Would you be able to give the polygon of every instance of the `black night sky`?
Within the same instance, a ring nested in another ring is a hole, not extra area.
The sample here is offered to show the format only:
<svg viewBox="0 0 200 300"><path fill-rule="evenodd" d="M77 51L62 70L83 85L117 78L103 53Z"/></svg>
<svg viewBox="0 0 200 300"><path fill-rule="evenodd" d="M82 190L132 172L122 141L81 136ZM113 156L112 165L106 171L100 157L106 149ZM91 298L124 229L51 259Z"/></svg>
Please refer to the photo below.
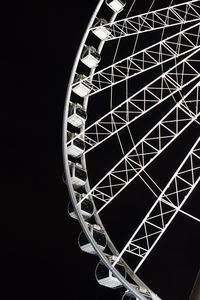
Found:
<svg viewBox="0 0 200 300"><path fill-rule="evenodd" d="M8 4L5 10L7 17L3 27L4 49L2 58L3 76L6 82L3 86L6 96L2 101L2 128L1 163L3 176L2 181L3 185L0 214L1 225L0 248L0 263L1 281L0 296L2 300L17 298L22 299L71 299L75 300L88 299L120 299L123 291L107 289L99 286L94 276L94 272L98 258L82 253L78 246L77 240L80 229L79 223L70 218L67 213L68 194L66 186L62 182L63 167L62 154L62 122L65 97L68 82L73 62L81 39L90 17L98 1L66 1L58 0L38 5L33 1L16 3L11 8ZM198 266L192 272L191 285L194 281ZM177 293L180 297L165 300L186 300L181 294Z"/></svg>

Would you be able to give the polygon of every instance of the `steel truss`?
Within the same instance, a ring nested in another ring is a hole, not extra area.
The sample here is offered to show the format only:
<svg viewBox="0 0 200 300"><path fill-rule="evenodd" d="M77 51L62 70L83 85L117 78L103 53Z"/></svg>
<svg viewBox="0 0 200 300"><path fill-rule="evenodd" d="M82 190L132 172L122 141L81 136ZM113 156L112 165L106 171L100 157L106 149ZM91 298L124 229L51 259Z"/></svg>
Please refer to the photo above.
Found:
<svg viewBox="0 0 200 300"><path fill-rule="evenodd" d="M200 180L200 139L199 137L185 158L164 189L147 214L130 239L122 251L113 265L115 265L125 252L133 254L140 257L140 261L135 268L135 272L136 272L150 253L160 238L164 233L177 214L181 209ZM200 222L199 218L193 218L199 222Z"/></svg>
<svg viewBox="0 0 200 300"><path fill-rule="evenodd" d="M199 73L191 64L195 65L198 61L198 59L191 59L195 54L199 52L199 47L198 47L185 58L167 71L154 80L141 90L125 100L121 102L121 104L111 110L101 118L86 128L72 140L75 140L84 134L84 138L86 145L85 153L87 153L115 134L116 134L125 127L129 126L130 124L161 103L182 90L188 85L199 77ZM186 64L190 69L187 74L182 74L181 81L176 82L175 76L177 67L182 70Z"/></svg>
<svg viewBox="0 0 200 300"><path fill-rule="evenodd" d="M200 9L199 0L190 1L155 10L150 10L145 13L117 20L117 12L113 13L109 21L105 25L95 26L95 20L101 7L105 5L106 1L100 0L86 31L76 58L69 85L64 116L63 137L63 149L67 182L75 212L89 241L102 261L112 273L122 284L130 294L135 296L137 300L161 300L137 275L136 273L178 213L183 213L195 221L200 222L198 218L186 212L182 208L192 192L199 183L200 179L200 136L196 141L179 166L165 187L161 189L148 172L148 167L172 144L193 125L200 126L199 72L200 52L199 38L200 34ZM116 249L106 231L100 217L107 206L112 204L115 198L133 182L136 178L140 178L157 198L142 221L120 251ZM96 72L94 67L78 82L74 80L79 71L79 66L83 49L87 42L87 38L97 29L107 29L107 38L99 41L98 52L102 52L104 45L112 47L112 41L117 39L118 45L115 52L116 56L121 38L136 36L135 45L140 34L160 30L161 40L137 52L135 46L132 54L116 62L114 58L112 63ZM71 158L67 151L72 142L78 144L78 139L82 138L86 147L81 152L80 158L74 160L79 163L83 171L87 172L86 162L89 156L89 152L112 137L117 138L122 151L123 157L91 188L87 178L83 192L78 189L80 200L75 199L76 187L72 183L72 173L70 173ZM108 92L110 99L109 111L88 126L87 123L76 129L69 141L66 141L66 133L71 130L67 122L69 118L69 102L74 100L74 89L78 84L87 86L89 90L88 94L79 101L87 111L88 102L103 92ZM129 127L135 121L151 112L165 101L172 105L162 118L136 143ZM101 227L101 231L105 234L108 248L115 258L111 263L111 257L99 248L94 238L89 230L90 220L85 221L80 210L82 204L85 199L90 199L94 206L94 222ZM128 87L131 82L151 71L158 75L153 78L138 91L129 92ZM126 98L121 100L119 105L113 106L112 95L114 89L119 87L124 81L126 85ZM121 139L124 129L128 129L132 146L131 150L125 151ZM133 269L127 264L123 257L128 254L137 257L139 262ZM130 278L131 283L117 271L116 267L118 263L122 264ZM172 27L178 32L163 39L165 33L165 29ZM160 191L155 192L154 188Z"/></svg>
<svg viewBox="0 0 200 300"><path fill-rule="evenodd" d="M168 146L185 130L195 121L196 121L200 114L199 110L197 111L188 111L190 100L189 96L195 89L199 90L199 82L171 109L137 144L101 179L101 180L92 188L82 200L82 201L91 194L94 200L102 201L102 205L98 212L98 213L103 209L133 180L151 163ZM198 104L200 100L196 100ZM197 107L199 108L199 103Z"/></svg>
<svg viewBox="0 0 200 300"><path fill-rule="evenodd" d="M171 36L157 43L127 57L89 76L84 79L79 81L79 83L83 83L90 82L91 91L90 92L90 96L93 95L122 82L142 73L165 63L171 60L176 60L179 56L191 51L195 51L195 50L199 45L199 24L195 24L186 29L182 30L178 33ZM77 82L72 85L72 89L77 83Z"/></svg>
<svg viewBox="0 0 200 300"><path fill-rule="evenodd" d="M200 20L200 11L198 3L198 0L192 0L194 1L189 1L182 4L171 6L167 8L157 10L131 17L120 20L106 24L101 26L106 28L110 28L111 34L107 38L108 41L137 34L140 34L144 32L156 30L177 25L195 22ZM95 30L99 26L92 26L91 31Z"/></svg>

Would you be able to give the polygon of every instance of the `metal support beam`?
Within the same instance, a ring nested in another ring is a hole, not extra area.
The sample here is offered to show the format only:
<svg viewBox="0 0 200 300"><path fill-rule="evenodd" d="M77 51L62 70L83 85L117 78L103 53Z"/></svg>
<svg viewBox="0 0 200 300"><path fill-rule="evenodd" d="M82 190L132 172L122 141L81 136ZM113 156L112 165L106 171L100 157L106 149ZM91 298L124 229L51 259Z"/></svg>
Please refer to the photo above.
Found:
<svg viewBox="0 0 200 300"><path fill-rule="evenodd" d="M195 281L191 294L189 300L200 300L200 270Z"/></svg>

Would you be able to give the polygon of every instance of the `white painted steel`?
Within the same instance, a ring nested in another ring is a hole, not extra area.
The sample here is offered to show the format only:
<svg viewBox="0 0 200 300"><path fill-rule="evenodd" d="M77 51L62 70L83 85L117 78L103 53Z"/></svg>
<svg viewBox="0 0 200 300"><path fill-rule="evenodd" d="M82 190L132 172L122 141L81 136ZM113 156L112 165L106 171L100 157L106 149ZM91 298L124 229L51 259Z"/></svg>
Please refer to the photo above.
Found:
<svg viewBox="0 0 200 300"><path fill-rule="evenodd" d="M191 1L187 1L182 4L172 5L166 8L162 9L157 9L157 10L145 13L115 21L101 26L101 28L106 28L108 25L110 28L110 34L105 37L108 41L110 40L117 39L137 34L141 34L142 32L149 31L158 30L163 28L170 27L177 25L199 21L200 17L199 6L198 0ZM190 13L185 14L185 18L181 17L181 13L187 11L191 9L192 19L187 19L188 16L190 16ZM92 27L90 31L98 30L99 27ZM170 19L171 23L168 22Z"/></svg>
<svg viewBox="0 0 200 300"><path fill-rule="evenodd" d="M182 207L200 180L200 166L192 165L193 157L200 161L199 153L200 145L199 137L176 171L164 189L160 189L154 179L147 173L146 168L169 146L194 123L200 126L199 73L199 62L200 4L199 0L188 1L178 4L171 3L168 7L152 10L154 0L148 11L139 15L128 16L136 1L127 0L131 6L125 18L118 20L118 14L124 6L121 1L113 0L108 5L113 10L107 23L100 26L94 26L96 17L101 17L106 1L100 0L88 25L78 51L69 82L64 113L63 128L63 154L66 179L74 210L83 230L89 240L84 251L96 253L114 276L112 283L102 279L102 283L110 285L115 281L121 285L139 300L151 299L156 300L161 299L135 274L175 217L179 212L198 222L200 220L182 209ZM117 250L107 233L99 215L136 177L140 178L157 198L146 216L121 251ZM70 176L69 165L76 166L70 162L68 155L75 153L74 158L80 157L79 163L81 168L87 172L86 155L98 146L113 136L117 137L123 156L94 186L90 187L89 181L76 178L73 168ZM77 94L81 99L83 107L86 111L91 98L104 92L110 93L110 110L88 126L85 121L69 115L69 104ZM116 62L115 58L121 39L128 38L135 35L162 30L162 37L166 28L176 28L177 32L159 41ZM129 125L171 98L175 101L173 107L135 144ZM102 247L98 246L93 237L80 207L81 203L89 196L94 206L94 219L96 223L103 231L106 237L108 247L116 259L113 263ZM114 39L118 41L113 60L108 66L95 71L99 61L89 55L83 58L82 53L90 34L96 35L100 40L96 51L103 57L105 43L111 46ZM141 76L147 72L158 68L162 68L163 72L130 96L128 96L128 84L130 80L137 80L137 76ZM119 105L113 107L113 89L124 82L126 82L126 97L122 99ZM133 144L131 149L126 153L123 147L120 135L124 128L128 130ZM123 257L124 253L130 253L141 258L139 263L133 270L128 266ZM85 73L78 83L74 81L80 63L85 63L90 70L89 75ZM68 122L81 130L70 141L66 141L66 134L70 127ZM79 137L84 137L85 150L70 148L70 144ZM119 273L115 267L118 262L122 264L130 278L131 283ZM187 171L191 173L192 182L188 182L184 177L185 170L181 170L189 160L192 166ZM172 203L168 189L173 182L176 182L174 193L177 197L177 203ZM184 199L179 198L180 189L177 182L179 179L186 185ZM80 200L76 199L76 189L81 187L85 189ZM154 218L159 218L161 222L161 227L154 223ZM160 214L154 214L154 209L160 206ZM165 214L171 214L171 219L165 222ZM190 96L195 90L196 98L191 101ZM169 209L163 213L161 208L165 204ZM145 240L146 248L139 245L141 240ZM164 71L166 63L174 64ZM144 174L149 178L151 184L147 183ZM160 195L155 191L155 187L160 190ZM130 169L136 173L130 176ZM140 229L146 234L140 235ZM154 237L153 244L149 239ZM177 95L182 95L180 100ZM126 113L126 117L121 116ZM170 124L175 124L175 128ZM168 133L163 134L163 130Z"/></svg>

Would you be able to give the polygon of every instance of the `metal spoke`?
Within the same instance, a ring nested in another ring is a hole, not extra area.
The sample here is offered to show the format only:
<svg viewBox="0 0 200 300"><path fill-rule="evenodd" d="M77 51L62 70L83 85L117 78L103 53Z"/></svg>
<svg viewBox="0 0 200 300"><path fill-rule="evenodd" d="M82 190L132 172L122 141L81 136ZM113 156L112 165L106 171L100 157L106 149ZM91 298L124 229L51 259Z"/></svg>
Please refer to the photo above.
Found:
<svg viewBox="0 0 200 300"><path fill-rule="evenodd" d="M90 82L90 86L91 90L89 96L93 95L122 82L142 73L148 70L152 69L169 61L175 59L179 56L184 54L190 51L194 51L198 45L199 41L198 30L199 32L199 24L196 24L186 29L182 30L179 32L153 45L148 47L125 58L87 77L86 77L78 82L80 84ZM72 84L72 90L77 84L77 82ZM196 35L191 33L196 29Z"/></svg>
<svg viewBox="0 0 200 300"><path fill-rule="evenodd" d="M86 146L85 154L92 150L106 140L111 137L118 132L129 125L134 121L141 117L146 113L164 101L168 99L177 93L179 93L192 82L196 80L199 76L198 72L191 69L191 74L183 74L181 82L178 82L178 84L174 84L174 78L178 67L181 68L188 61L192 60L194 54L198 53L199 49L197 49L185 58L173 67L154 80L144 88L139 91L125 100L119 105L106 114L101 118L86 128L78 135L72 140L74 140L84 134L84 138ZM129 105L129 109L127 112L127 103ZM128 121L126 117L128 113ZM183 80L184 76L186 78Z"/></svg>
<svg viewBox="0 0 200 300"><path fill-rule="evenodd" d="M135 268L135 272L136 272L150 253L158 241L164 233L177 214L179 212L183 213L197 221L200 222L199 219L181 210L181 209L200 180L200 158L197 154L200 148L200 137L199 137L183 161L151 208L126 245L121 252L114 264L120 259L125 252L127 252L140 257L140 262ZM186 173L191 175L191 180L185 179L185 175Z"/></svg>
<svg viewBox="0 0 200 300"><path fill-rule="evenodd" d="M186 114L182 109L182 103L186 101L191 92L199 88L199 83L189 91L187 95L182 99L159 121L137 144L103 177L90 191L81 201L83 201L88 195L92 195L93 199L100 201L102 205L98 212L102 211L126 186L133 180L171 143L200 115L200 111L194 116L196 117ZM115 191L113 191L112 182L112 175L118 180L118 185L115 184ZM142 160L142 165L138 160L138 152ZM157 143L157 147L155 147L155 140Z"/></svg>
<svg viewBox="0 0 200 300"><path fill-rule="evenodd" d="M111 287L116 284L125 288L126 292L121 300L131 299L150 300L162 300L135 274L179 212L191 221L193 226L200 223L199 216L192 212L193 207L184 205L200 181L200 138L197 131L200 126L200 74L199 70L200 60L200 0L183 1L177 0L169 0L165 3L155 0L146 1L144 7L140 6L139 0L98 0L99 2L86 29L78 50L69 82L63 121L63 152L66 181L73 207L69 208L69 214L78 220L87 239L78 245L83 251L98 255L102 266L108 268L109 278L105 277L103 281L97 280L100 284ZM119 224L113 223L116 227L109 225L109 214L121 207L126 210L131 204L123 205L119 200L130 198L129 189L136 186L134 196L142 191L141 203L137 202L138 214L132 223L133 228L126 239L127 230L114 244L111 239L118 239L118 225L121 233L128 228L129 212L132 218L131 210L124 213L125 219ZM184 142L184 137L188 138L188 142L183 151L173 151L173 147ZM132 267L126 260L130 256L136 263ZM168 165L168 157L173 158L173 166ZM163 167L164 173L160 176L158 165ZM103 236L102 246L96 235ZM124 276L118 269L119 264L124 270Z"/></svg>
<svg viewBox="0 0 200 300"><path fill-rule="evenodd" d="M101 26L106 28L110 28L111 33L106 40L108 41L137 34L140 34L144 32L162 29L167 27L199 21L200 17L200 12L198 2L198 0L190 1L183 3L185 4L180 4L157 10L131 17L118 20ZM99 27L94 26L90 29L93 31Z"/></svg>

